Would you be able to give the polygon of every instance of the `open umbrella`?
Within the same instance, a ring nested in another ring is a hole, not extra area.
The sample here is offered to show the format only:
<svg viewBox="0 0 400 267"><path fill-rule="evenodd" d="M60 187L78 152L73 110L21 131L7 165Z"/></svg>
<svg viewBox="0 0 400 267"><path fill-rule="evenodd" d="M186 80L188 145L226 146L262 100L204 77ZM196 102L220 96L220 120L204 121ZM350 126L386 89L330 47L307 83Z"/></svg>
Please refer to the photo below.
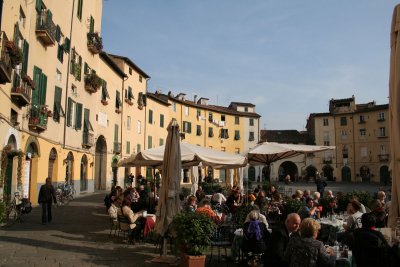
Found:
<svg viewBox="0 0 400 267"><path fill-rule="evenodd" d="M179 212L180 208L179 192L180 190L181 164L181 153L180 146L179 127L177 122L174 118L167 127L168 132L163 159L164 162L162 170L162 181L160 191L160 196L156 213L156 218L155 231L163 237L164 243L163 256L153 261L160 262L173 262L174 258L171 259L166 256L166 242L165 235L175 215Z"/></svg>
<svg viewBox="0 0 400 267"><path fill-rule="evenodd" d="M400 95L400 36L399 32L400 28L400 5L397 5L394 9L391 28L391 38L390 45L391 49L390 62L389 95L389 122L390 132L391 154L391 161L390 165L392 180L392 193L388 225L394 229L397 225L397 219L400 215L400 170Z"/></svg>

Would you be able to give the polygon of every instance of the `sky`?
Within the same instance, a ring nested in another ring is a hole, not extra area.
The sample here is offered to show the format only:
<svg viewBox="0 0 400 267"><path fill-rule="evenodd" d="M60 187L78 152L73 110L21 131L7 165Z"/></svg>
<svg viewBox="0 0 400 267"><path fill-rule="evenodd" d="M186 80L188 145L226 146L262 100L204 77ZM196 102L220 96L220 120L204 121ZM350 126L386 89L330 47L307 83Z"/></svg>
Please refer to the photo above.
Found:
<svg viewBox="0 0 400 267"><path fill-rule="evenodd" d="M354 95L357 104L374 101L378 104L388 104L389 86L390 29L393 10L398 1L388 0L249 0L103 0L102 33L105 52L128 57L151 77L148 83L148 91L161 90L164 94L171 90L175 95L182 92L187 94L187 99L193 99L194 95L209 98L211 104L226 106L231 102L255 103L257 113L261 115L260 128L270 130L283 130L287 129L304 130L309 113L328 112L329 99L349 98Z"/></svg>

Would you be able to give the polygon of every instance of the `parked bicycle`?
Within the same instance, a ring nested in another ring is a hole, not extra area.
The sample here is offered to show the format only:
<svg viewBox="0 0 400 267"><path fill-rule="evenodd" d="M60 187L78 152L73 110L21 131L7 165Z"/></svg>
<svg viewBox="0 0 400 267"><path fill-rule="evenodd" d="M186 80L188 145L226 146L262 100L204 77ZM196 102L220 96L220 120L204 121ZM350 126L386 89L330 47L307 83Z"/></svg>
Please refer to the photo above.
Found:
<svg viewBox="0 0 400 267"><path fill-rule="evenodd" d="M22 222L22 216L31 212L32 208L31 202L26 198L21 198L20 193L15 191L13 200L8 204L6 211L6 222L9 226L13 224L17 221Z"/></svg>
<svg viewBox="0 0 400 267"><path fill-rule="evenodd" d="M57 206L64 205L68 205L70 201L74 199L75 191L73 184L73 183L66 182L62 184L58 184L56 192Z"/></svg>

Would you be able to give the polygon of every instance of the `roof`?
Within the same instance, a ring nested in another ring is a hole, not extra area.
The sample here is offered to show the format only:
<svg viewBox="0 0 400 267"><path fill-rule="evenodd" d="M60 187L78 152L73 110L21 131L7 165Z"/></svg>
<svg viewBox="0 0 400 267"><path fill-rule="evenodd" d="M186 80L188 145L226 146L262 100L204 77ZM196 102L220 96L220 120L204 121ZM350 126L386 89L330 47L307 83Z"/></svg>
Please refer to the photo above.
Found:
<svg viewBox="0 0 400 267"><path fill-rule="evenodd" d="M328 112L323 112L325 113L311 113L309 117L315 117L328 116L332 116L332 114Z"/></svg>
<svg viewBox="0 0 400 267"><path fill-rule="evenodd" d="M166 95L154 93L147 92L146 95L152 99L160 103L161 104L168 106L172 105L168 102L168 97Z"/></svg>
<svg viewBox="0 0 400 267"><path fill-rule="evenodd" d="M294 130L260 130L260 138L261 142L266 142L264 141L281 143L302 144L306 144L307 142L307 134L303 132L303 133L298 132L300 131Z"/></svg>
<svg viewBox="0 0 400 267"><path fill-rule="evenodd" d="M255 107L255 105L251 103L239 102L231 102L229 106L235 105L240 106Z"/></svg>
<svg viewBox="0 0 400 267"><path fill-rule="evenodd" d="M127 76L111 58L110 55L103 51L101 52L100 53L100 58L104 60L107 64L110 67L122 78L128 77Z"/></svg>
<svg viewBox="0 0 400 267"><path fill-rule="evenodd" d="M376 105L370 106L365 105L361 104L362 105L356 105L356 109L355 113L362 113L366 112L375 111L384 110L389 108L389 104Z"/></svg>
<svg viewBox="0 0 400 267"><path fill-rule="evenodd" d="M330 102L334 103L349 102L354 101L354 97L350 98L338 99L331 99Z"/></svg>
<svg viewBox="0 0 400 267"><path fill-rule="evenodd" d="M108 54L112 57L118 58L124 60L128 65L134 69L144 77L147 79L151 77L146 73L132 61L127 57L112 54Z"/></svg>

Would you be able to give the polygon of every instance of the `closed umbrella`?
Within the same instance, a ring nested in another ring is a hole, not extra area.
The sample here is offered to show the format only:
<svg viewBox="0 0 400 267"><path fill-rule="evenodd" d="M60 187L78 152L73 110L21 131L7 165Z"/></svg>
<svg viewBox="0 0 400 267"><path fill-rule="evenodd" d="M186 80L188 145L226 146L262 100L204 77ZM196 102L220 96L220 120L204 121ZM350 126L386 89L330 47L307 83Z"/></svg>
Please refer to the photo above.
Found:
<svg viewBox="0 0 400 267"><path fill-rule="evenodd" d="M192 176L191 175L192 182L191 191L191 195L195 195L196 192L198 188L198 181L199 183L198 178L199 178L198 175L198 166L194 166L191 168Z"/></svg>
<svg viewBox="0 0 400 267"><path fill-rule="evenodd" d="M389 93L389 122L390 132L391 154L391 161L390 165L392 180L392 195L389 214L388 226L395 228L397 223L396 221L400 214L400 169L400 36L399 32L400 28L400 5L397 5L394 9L391 28L391 36L390 45L391 49L390 62Z"/></svg>

